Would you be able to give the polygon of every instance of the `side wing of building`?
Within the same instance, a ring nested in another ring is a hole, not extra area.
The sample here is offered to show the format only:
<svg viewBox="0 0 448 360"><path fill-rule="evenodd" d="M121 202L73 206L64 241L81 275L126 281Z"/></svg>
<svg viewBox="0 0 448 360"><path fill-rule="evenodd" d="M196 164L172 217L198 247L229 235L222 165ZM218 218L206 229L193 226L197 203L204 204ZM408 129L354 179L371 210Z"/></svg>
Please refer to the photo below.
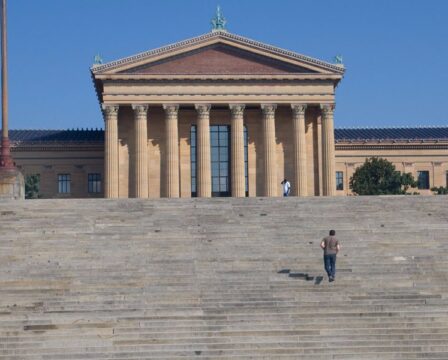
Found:
<svg viewBox="0 0 448 360"><path fill-rule="evenodd" d="M337 195L351 195L349 181L357 167L363 164L367 158L374 157L385 158L395 165L396 169L403 173L411 173L419 183L418 188L409 190L422 195L431 195L431 187L448 187L448 127L418 127L416 128L367 128L335 129L336 145L336 177Z"/></svg>
<svg viewBox="0 0 448 360"><path fill-rule="evenodd" d="M12 156L18 167L26 178L33 176L38 177L39 198L95 198L104 196L103 186L104 170L104 130L11 130L10 135L12 146Z"/></svg>

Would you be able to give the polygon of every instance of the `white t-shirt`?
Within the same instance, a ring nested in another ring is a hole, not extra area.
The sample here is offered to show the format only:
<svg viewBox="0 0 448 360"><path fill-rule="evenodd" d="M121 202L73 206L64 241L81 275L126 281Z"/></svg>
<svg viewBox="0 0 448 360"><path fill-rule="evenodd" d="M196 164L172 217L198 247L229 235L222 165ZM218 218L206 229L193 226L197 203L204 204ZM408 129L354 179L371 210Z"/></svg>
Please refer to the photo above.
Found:
<svg viewBox="0 0 448 360"><path fill-rule="evenodd" d="M290 190L290 188L291 186L289 181L285 181L287 182L284 182L283 187L284 194L289 194Z"/></svg>

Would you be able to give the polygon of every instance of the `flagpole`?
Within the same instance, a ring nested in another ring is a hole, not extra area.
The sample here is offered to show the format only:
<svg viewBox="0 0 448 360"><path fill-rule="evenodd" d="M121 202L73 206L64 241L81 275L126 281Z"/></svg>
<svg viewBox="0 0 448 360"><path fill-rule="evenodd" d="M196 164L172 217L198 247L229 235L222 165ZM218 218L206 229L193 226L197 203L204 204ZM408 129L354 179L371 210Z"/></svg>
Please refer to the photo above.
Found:
<svg viewBox="0 0 448 360"><path fill-rule="evenodd" d="M6 0L2 0L2 5L1 14L2 18L1 23L1 34L2 32L1 40L2 44L1 51L1 73L2 79L1 83L2 97L2 140L0 156L0 167L8 169L14 169L15 167L10 154L10 145L8 131L8 95L7 52L7 34L6 11Z"/></svg>

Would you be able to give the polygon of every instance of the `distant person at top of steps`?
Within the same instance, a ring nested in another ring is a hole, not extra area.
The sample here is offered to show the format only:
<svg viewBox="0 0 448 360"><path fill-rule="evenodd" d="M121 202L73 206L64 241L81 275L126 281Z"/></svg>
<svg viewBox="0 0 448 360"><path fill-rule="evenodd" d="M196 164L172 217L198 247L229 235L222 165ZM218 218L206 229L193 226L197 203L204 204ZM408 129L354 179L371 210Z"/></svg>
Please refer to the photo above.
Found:
<svg viewBox="0 0 448 360"><path fill-rule="evenodd" d="M285 178L281 183L283 186L283 193L284 197L285 197L289 196L291 189L291 185L289 181Z"/></svg>
<svg viewBox="0 0 448 360"><path fill-rule="evenodd" d="M333 282L335 280L336 266L336 256L340 249L341 248L339 242L335 236L335 230L330 230L329 235L323 239L320 245L324 252L324 266L328 276L329 282Z"/></svg>

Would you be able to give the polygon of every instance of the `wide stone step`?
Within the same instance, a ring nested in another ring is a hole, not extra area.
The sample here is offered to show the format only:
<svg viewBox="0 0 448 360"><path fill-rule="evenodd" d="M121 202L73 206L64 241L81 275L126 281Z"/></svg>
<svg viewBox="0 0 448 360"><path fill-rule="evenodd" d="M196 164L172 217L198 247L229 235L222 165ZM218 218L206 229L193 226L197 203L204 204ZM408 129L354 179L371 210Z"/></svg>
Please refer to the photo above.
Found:
<svg viewBox="0 0 448 360"><path fill-rule="evenodd" d="M444 197L353 197L349 198L320 198L186 199L50 200L0 203L0 359L169 359L192 358L217 359L448 359L448 264L445 254L447 250L448 206ZM337 261L338 271L336 283L328 283L323 267L319 241L334 226L344 247Z"/></svg>

